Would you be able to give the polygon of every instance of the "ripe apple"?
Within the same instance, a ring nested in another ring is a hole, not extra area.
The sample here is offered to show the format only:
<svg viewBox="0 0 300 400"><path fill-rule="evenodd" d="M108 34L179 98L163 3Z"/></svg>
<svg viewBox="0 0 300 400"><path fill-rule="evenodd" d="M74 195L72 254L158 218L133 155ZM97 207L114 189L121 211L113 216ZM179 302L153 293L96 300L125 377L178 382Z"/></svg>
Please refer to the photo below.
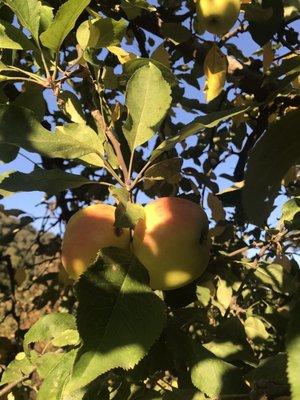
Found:
<svg viewBox="0 0 300 400"><path fill-rule="evenodd" d="M209 259L209 245L207 237L208 231L208 221L205 213L201 207L193 202L185 199L173 197L165 197L156 200L145 206L145 219L139 220L134 229L133 242L133 252L135 255L148 271L150 276L150 285L153 289L170 290L184 286L201 275L207 266Z"/></svg>
<svg viewBox="0 0 300 400"><path fill-rule="evenodd" d="M240 9L240 0L196 0L197 18L198 18L199 28L203 30L204 29L213 34L223 35L229 31L236 21L239 15Z"/></svg>
<svg viewBox="0 0 300 400"><path fill-rule="evenodd" d="M115 215L115 207L111 205L101 203L89 206L75 213L70 219L67 225L62 245L62 263L70 277L77 281L80 276L95 259L99 250L103 248L111 246L124 249L129 248L130 244L130 234L128 229L117 229L114 227Z"/></svg>

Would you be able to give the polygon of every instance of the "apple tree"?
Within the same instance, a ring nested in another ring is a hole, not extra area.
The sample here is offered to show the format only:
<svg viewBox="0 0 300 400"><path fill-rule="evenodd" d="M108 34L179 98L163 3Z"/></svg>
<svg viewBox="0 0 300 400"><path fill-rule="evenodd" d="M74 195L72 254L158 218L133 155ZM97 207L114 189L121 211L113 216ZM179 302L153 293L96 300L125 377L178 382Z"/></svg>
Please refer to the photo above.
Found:
<svg viewBox="0 0 300 400"><path fill-rule="evenodd" d="M299 172L300 144L300 81L299 2L291 0L54 0L0 0L0 197L6 206L16 193L23 193L24 204L16 208L0 205L0 322L0 399L77 400L111 400L300 399L300 272L299 268L300 210ZM115 207L103 226L103 214L84 220L69 247L79 258L88 249L94 249L83 262L80 277L68 277L61 263L61 247L66 225L80 209L103 203ZM126 229L129 246L117 246L114 240L105 245L96 238L106 236L107 223L117 234ZM43 215L26 211L31 192L38 192ZM172 284L156 287L151 282L158 281L167 269L172 275ZM201 230L192 209L203 213ZM150 208L160 199L168 206ZM9 318L13 323L9 329L2 330ZM180 208L168 205L180 199ZM155 236L148 230L155 225Z"/></svg>

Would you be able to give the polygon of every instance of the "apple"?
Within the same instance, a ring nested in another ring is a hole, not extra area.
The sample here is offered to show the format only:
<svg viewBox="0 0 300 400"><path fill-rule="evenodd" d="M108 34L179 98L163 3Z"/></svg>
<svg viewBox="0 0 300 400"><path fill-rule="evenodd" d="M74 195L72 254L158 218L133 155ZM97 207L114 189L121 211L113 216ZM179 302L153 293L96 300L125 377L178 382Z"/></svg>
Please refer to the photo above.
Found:
<svg viewBox="0 0 300 400"><path fill-rule="evenodd" d="M149 272L150 280L150 285L153 289L166 290L176 289L185 285L199 277L207 267L209 259L209 242L207 237L208 231L208 220L206 215L201 206L191 201L182 198L170 197L164 197L156 200L150 203L145 206L145 219L139 220L135 227L133 237L133 253Z"/></svg>
<svg viewBox="0 0 300 400"><path fill-rule="evenodd" d="M111 246L124 249L130 248L130 233L128 229L118 229L114 227L115 215L115 206L102 203L89 206L75 213L70 219L67 225L62 245L62 263L66 270L69 276L75 280L82 274L95 259L99 250L103 248Z"/></svg>
<svg viewBox="0 0 300 400"><path fill-rule="evenodd" d="M199 25L199 30L204 29L213 34L219 35L223 35L229 31L236 21L239 15L240 9L240 0L196 0L197 17Z"/></svg>

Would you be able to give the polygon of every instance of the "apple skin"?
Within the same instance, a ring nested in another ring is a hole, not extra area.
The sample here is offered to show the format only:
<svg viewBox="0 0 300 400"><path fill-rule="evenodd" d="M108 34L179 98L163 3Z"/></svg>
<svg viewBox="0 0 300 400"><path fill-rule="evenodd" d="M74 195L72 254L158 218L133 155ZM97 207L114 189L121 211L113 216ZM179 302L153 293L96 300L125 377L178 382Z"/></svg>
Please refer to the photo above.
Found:
<svg viewBox="0 0 300 400"><path fill-rule="evenodd" d="M240 9L241 3L240 5L241 0L196 0L197 16L200 30L204 29L213 34L222 36L229 31L236 21L239 15Z"/></svg>
<svg viewBox="0 0 300 400"><path fill-rule="evenodd" d="M75 280L82 274L95 259L99 250L103 248L111 246L124 249L130 248L130 234L128 229L117 229L114 227L115 217L115 206L102 203L100 204L92 205L80 210L73 215L68 222L62 244L62 263L66 270L69 276Z"/></svg>
<svg viewBox="0 0 300 400"><path fill-rule="evenodd" d="M184 286L199 277L206 268L209 260L209 242L207 238L208 230L208 222L206 214L200 206L188 200L174 197L164 197L156 200L145 206L145 219L139 220L134 229L133 242L133 252L138 259L148 270L150 277L150 285L153 289L166 290L172 290Z"/></svg>

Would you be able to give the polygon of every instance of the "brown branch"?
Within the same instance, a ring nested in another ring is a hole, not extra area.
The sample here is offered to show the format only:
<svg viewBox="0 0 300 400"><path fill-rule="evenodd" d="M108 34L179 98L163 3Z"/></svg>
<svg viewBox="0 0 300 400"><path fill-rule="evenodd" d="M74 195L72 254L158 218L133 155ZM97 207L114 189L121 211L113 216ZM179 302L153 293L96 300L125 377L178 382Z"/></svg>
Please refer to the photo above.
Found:
<svg viewBox="0 0 300 400"><path fill-rule="evenodd" d="M22 377L15 381L10 383L3 387L0 391L0 397L4 396L4 395L9 393L12 389L25 380L29 378L33 371L32 370L31 374L22 376Z"/></svg>
<svg viewBox="0 0 300 400"><path fill-rule="evenodd" d="M218 46L222 46L225 42L236 36L237 36L241 33L243 33L247 31L248 27L245 23L243 23L235 29L231 31L230 31L223 36L222 37L218 43Z"/></svg>
<svg viewBox="0 0 300 400"><path fill-rule="evenodd" d="M99 110L92 110L91 113L98 126L102 129L105 134L112 145L114 150L120 167L123 173L124 179L126 184L130 184L130 181L129 183L130 178L128 175L128 171L123 155L121 151L121 146L119 141L118 141L111 128L107 127L103 117L100 112Z"/></svg>

